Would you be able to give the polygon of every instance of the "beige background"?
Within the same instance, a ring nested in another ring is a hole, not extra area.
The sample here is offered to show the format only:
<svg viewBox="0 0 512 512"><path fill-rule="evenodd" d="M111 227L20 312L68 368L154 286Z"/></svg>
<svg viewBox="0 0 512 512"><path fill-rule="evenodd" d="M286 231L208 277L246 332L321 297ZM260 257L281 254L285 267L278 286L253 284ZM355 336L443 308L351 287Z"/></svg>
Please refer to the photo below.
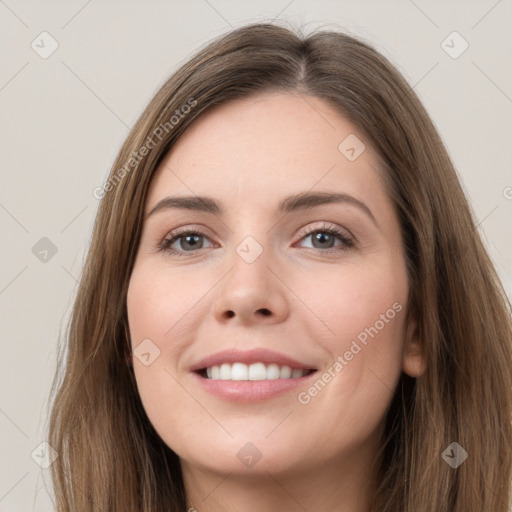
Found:
<svg viewBox="0 0 512 512"><path fill-rule="evenodd" d="M479 228L508 293L512 298L510 220L512 216L511 128L512 100L512 5L510 0L453 1L330 1L272 0L259 2L219 0L161 1L124 1L76 0L64 2L0 0L0 40L3 55L0 68L1 148L0 224L2 232L0 276L0 301L2 328L0 367L0 512L53 511L52 500L45 487L49 472L32 460L47 461L51 451L43 446L45 413L55 363L57 338L64 329L89 240L98 202L92 194L94 188L102 185L123 139L157 88L192 52L215 36L248 22L284 18L309 26L341 27L372 42L396 65L420 96L445 142L479 222ZM36 257L34 247L43 236L51 240L58 252ZM52 48L50 36L38 36L46 30L59 45L47 59L39 54ZM463 49L464 39L470 46L456 59L444 51L448 43L452 53ZM461 35L446 39L455 30Z"/></svg>

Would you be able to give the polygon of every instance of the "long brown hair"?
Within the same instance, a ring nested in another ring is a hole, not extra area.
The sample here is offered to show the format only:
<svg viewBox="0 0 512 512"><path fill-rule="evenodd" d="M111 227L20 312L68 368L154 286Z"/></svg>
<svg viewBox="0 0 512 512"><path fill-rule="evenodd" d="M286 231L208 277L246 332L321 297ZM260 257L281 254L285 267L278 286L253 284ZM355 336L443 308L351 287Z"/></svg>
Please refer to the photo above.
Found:
<svg viewBox="0 0 512 512"><path fill-rule="evenodd" d="M164 83L131 130L118 155L105 186L99 191L100 203L90 245L64 341L67 354L59 353L59 366L53 385L48 441L59 455L51 468L58 512L147 512L187 510L179 458L158 436L142 408L133 373L125 362L130 350L126 303L127 289L139 241L148 186L158 165L187 127L207 109L222 102L270 90L292 92L325 100L362 131L377 154L387 188L399 215L409 280L408 318L416 318L427 363L426 373L416 380L403 373L389 408L379 465L382 478L371 508L372 512L509 512L512 466L512 308L477 230L474 217L444 145L417 95L390 62L363 39L333 30L318 30L309 35L277 24L255 23L234 30L206 45ZM455 441L468 453L468 459L455 469L441 455Z"/></svg>

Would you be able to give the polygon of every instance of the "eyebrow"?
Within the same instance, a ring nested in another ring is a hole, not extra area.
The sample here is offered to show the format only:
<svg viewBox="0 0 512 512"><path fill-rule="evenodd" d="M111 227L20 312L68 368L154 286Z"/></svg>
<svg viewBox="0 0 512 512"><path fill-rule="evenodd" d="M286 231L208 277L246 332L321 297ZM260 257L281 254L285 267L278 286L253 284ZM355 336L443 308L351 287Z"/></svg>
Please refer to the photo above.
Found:
<svg viewBox="0 0 512 512"><path fill-rule="evenodd" d="M284 214L301 210L308 209L327 204L340 203L349 204L357 207L366 213L377 227L379 227L377 222L373 214L366 204L352 196L342 193L318 192L305 192L289 196L280 202L277 208L277 213ZM151 210L146 217L147 218L157 213L171 209L183 209L209 213L222 216L225 212L221 204L212 198L204 196L169 196L160 200Z"/></svg>

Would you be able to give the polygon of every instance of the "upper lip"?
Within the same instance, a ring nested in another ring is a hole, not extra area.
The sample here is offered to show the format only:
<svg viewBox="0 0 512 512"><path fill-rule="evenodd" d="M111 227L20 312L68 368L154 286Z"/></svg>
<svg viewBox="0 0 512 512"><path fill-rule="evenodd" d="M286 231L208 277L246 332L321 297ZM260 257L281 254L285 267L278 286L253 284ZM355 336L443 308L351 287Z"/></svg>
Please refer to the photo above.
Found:
<svg viewBox="0 0 512 512"><path fill-rule="evenodd" d="M242 351L238 349L228 349L214 354L202 359L191 366L190 371L195 372L217 365L224 363L231 363L239 362L247 364L247 365L260 362L266 364L274 363L283 366L283 365L291 367L293 369L315 369L310 365L302 363L284 354L267 349L258 348L249 350Z"/></svg>

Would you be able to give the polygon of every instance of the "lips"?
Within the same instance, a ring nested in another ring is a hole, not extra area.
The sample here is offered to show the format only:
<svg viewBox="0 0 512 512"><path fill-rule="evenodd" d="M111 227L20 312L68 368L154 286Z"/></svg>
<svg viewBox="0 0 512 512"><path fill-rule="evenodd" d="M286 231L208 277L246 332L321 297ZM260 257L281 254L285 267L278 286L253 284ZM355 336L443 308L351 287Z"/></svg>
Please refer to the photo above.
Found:
<svg viewBox="0 0 512 512"><path fill-rule="evenodd" d="M189 369L193 382L208 395L233 403L240 404L260 403L298 390L301 386L305 386L314 376L316 370L312 364L304 363L284 354L266 349L257 349L247 350L231 349L216 353L203 359L192 365ZM251 367L256 371L251 375L259 378L252 379L250 375ZM233 380L233 368L235 368L235 377ZM247 376L245 371L243 367L247 367ZM267 373L263 374L262 366ZM279 377L276 376L279 368ZM280 374L284 371L283 378Z"/></svg>

